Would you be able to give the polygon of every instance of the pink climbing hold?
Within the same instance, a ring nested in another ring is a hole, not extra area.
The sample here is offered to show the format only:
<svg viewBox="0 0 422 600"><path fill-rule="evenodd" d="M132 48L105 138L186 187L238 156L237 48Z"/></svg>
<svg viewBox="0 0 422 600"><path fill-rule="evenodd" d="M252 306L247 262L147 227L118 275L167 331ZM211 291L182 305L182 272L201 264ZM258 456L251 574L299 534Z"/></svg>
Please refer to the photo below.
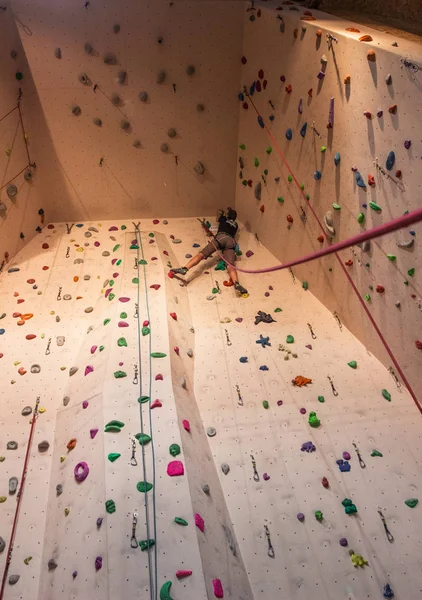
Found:
<svg viewBox="0 0 422 600"><path fill-rule="evenodd" d="M218 579L214 579L213 582L214 594L216 598L222 598L224 597L224 593L222 584L220 580Z"/></svg>
<svg viewBox="0 0 422 600"><path fill-rule="evenodd" d="M247 58L244 56L242 56L241 61L241 62L244 66L247 62Z"/></svg>
<svg viewBox="0 0 422 600"><path fill-rule="evenodd" d="M155 376L155 380L157 381L161 381L163 380L163 376L162 374L158 374Z"/></svg>
<svg viewBox="0 0 422 600"><path fill-rule="evenodd" d="M171 477L184 475L184 467L182 462L178 460L176 460L170 462L167 467L167 474Z"/></svg>
<svg viewBox="0 0 422 600"><path fill-rule="evenodd" d="M120 297L119 300L120 302L125 303L130 301L130 298L126 297Z"/></svg>
<svg viewBox="0 0 422 600"><path fill-rule="evenodd" d="M178 347L176 345L174 348L174 352L178 355L179 355L180 351Z"/></svg>
<svg viewBox="0 0 422 600"><path fill-rule="evenodd" d="M123 328L125 327L129 327L128 323L124 321L119 321L118 326L119 327Z"/></svg>
<svg viewBox="0 0 422 600"><path fill-rule="evenodd" d="M117 258L113 258L111 262L112 265L114 266L114 265L117 261L118 259Z"/></svg>
<svg viewBox="0 0 422 600"><path fill-rule="evenodd" d="M95 346L92 346L90 350L91 354L94 354L98 347L99 346L93 345Z"/></svg>
<svg viewBox="0 0 422 600"><path fill-rule="evenodd" d="M113 278L116 278L120 275L118 274L120 273L116 272L114 273L113 274Z"/></svg>
<svg viewBox="0 0 422 600"><path fill-rule="evenodd" d="M243 322L243 318L239 317L238 317L234 320L237 320L235 321L239 323Z"/></svg>
<svg viewBox="0 0 422 600"><path fill-rule="evenodd" d="M156 241L154 239L150 239L149 242L149 244L152 244Z"/></svg>
<svg viewBox="0 0 422 600"><path fill-rule="evenodd" d="M99 430L98 428L92 428L94 429L90 429L90 435L91 439L94 439L97 434Z"/></svg>
<svg viewBox="0 0 422 600"><path fill-rule="evenodd" d="M94 245L95 247L99 247L100 246L100 242L96 241L95 240Z"/></svg>
<svg viewBox="0 0 422 600"><path fill-rule="evenodd" d="M175 312L171 312L170 315L171 316L173 320L177 321L177 314Z"/></svg>
<svg viewBox="0 0 422 600"><path fill-rule="evenodd" d="M105 292L105 298L107 298L112 291L112 288L108 288Z"/></svg>
<svg viewBox="0 0 422 600"><path fill-rule="evenodd" d="M118 231L118 228L115 226L111 226L108 231Z"/></svg>
<svg viewBox="0 0 422 600"><path fill-rule="evenodd" d="M143 323L143 327L148 327L149 325L149 321L147 320L146 319Z"/></svg>
<svg viewBox="0 0 422 600"><path fill-rule="evenodd" d="M160 407L162 407L162 404L160 400L158 399L157 399L151 404L150 408L152 409Z"/></svg>
<svg viewBox="0 0 422 600"><path fill-rule="evenodd" d="M245 254L248 258L254 255L254 252L250 250L248 250Z"/></svg>
<svg viewBox="0 0 422 600"><path fill-rule="evenodd" d="M153 284L149 287L156 290L157 290L161 287L160 284Z"/></svg>
<svg viewBox="0 0 422 600"><path fill-rule="evenodd" d="M182 579L191 575L192 575L192 571L188 570L179 570L176 572L176 576L178 579Z"/></svg>
<svg viewBox="0 0 422 600"><path fill-rule="evenodd" d="M89 402L86 400L84 400L82 404L83 409L85 409L89 406Z"/></svg>
<svg viewBox="0 0 422 600"><path fill-rule="evenodd" d="M194 518L195 522L195 525L202 531L200 532L204 532L205 526L204 519L197 513L196 513Z"/></svg>
<svg viewBox="0 0 422 600"><path fill-rule="evenodd" d="M154 225L157 225L160 221L158 219L154 219L153 222Z"/></svg>
<svg viewBox="0 0 422 600"><path fill-rule="evenodd" d="M188 420L183 420L182 423L185 430L190 433L191 429L190 424Z"/></svg>
<svg viewBox="0 0 422 600"><path fill-rule="evenodd" d="M94 367L90 365L88 365L87 367L86 365L85 372L85 376L86 376L94 371Z"/></svg>

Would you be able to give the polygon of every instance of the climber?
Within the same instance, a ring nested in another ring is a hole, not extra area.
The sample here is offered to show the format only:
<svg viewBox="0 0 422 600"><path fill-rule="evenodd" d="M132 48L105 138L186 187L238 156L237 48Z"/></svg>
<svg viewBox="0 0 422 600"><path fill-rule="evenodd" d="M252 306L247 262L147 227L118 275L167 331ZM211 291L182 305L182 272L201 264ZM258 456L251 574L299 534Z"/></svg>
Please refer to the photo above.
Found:
<svg viewBox="0 0 422 600"><path fill-rule="evenodd" d="M216 251L220 251L227 262L227 270L236 290L241 294L248 294L247 290L239 284L237 272L233 265L236 259L236 242L235 237L238 230L238 224L236 223L237 211L228 207L226 216L224 211L220 210L217 217L219 225L217 233L215 236L207 229L207 235L215 238L209 243L195 256L189 261L185 267L171 269L170 273L185 275L193 267L197 265L203 260L210 257Z"/></svg>

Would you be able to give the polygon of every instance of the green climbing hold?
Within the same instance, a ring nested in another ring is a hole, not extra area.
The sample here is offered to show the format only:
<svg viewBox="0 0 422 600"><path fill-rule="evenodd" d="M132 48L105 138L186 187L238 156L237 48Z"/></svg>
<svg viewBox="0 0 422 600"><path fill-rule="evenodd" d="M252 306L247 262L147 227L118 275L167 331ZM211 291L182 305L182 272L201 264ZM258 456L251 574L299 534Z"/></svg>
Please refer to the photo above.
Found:
<svg viewBox="0 0 422 600"><path fill-rule="evenodd" d="M266 175L267 176L269 171L267 170L269 169L264 169L264 175Z"/></svg>
<svg viewBox="0 0 422 600"><path fill-rule="evenodd" d="M134 436L138 441L139 441L140 445L146 445L151 441L151 437L148 435L144 433L139 433Z"/></svg>
<svg viewBox="0 0 422 600"><path fill-rule="evenodd" d="M358 512L357 509L356 505L352 503L352 500L345 498L342 502L343 507L344 505L345 513L348 514L353 514Z"/></svg>
<svg viewBox="0 0 422 600"><path fill-rule="evenodd" d="M105 347L102 345L99 347L99 352L102 352L103 351Z"/></svg>
<svg viewBox="0 0 422 600"><path fill-rule="evenodd" d="M127 226L126 225L122 225L121 228L121 230L126 230L127 228Z"/></svg>
<svg viewBox="0 0 422 600"><path fill-rule="evenodd" d="M286 343L290 344L293 343L294 343L294 337L291 335L287 335L286 339Z"/></svg>
<svg viewBox="0 0 422 600"><path fill-rule="evenodd" d="M188 526L188 522L184 519L180 517L175 517L174 520L175 523L184 526Z"/></svg>
<svg viewBox="0 0 422 600"><path fill-rule="evenodd" d="M406 499L405 503L408 507L412 508L416 507L419 502L420 501L416 498L412 498L407 500Z"/></svg>
<svg viewBox="0 0 422 600"><path fill-rule="evenodd" d="M225 271L226 269L226 264L224 260L220 260L217 264L215 268L216 271L221 270L221 271Z"/></svg>
<svg viewBox="0 0 422 600"><path fill-rule="evenodd" d="M139 279L136 277L132 279L132 283L134 284L138 284L139 283Z"/></svg>
<svg viewBox="0 0 422 600"><path fill-rule="evenodd" d="M116 266L120 266L122 262L122 259L120 259L116 262Z"/></svg>
<svg viewBox="0 0 422 600"><path fill-rule="evenodd" d="M381 212L382 210L382 209L377 203L370 201L369 204L370 208L377 212Z"/></svg>
<svg viewBox="0 0 422 600"><path fill-rule="evenodd" d="M106 318L103 323L104 326L108 324L108 322L109 324L111 320L110 318Z"/></svg>
<svg viewBox="0 0 422 600"><path fill-rule="evenodd" d="M138 482L136 486L138 491L144 493L150 491L153 487L154 486L150 483L145 481L140 481L142 482Z"/></svg>
<svg viewBox="0 0 422 600"><path fill-rule="evenodd" d="M147 261L144 259L140 259L138 262L139 265L147 265Z"/></svg>
<svg viewBox="0 0 422 600"><path fill-rule="evenodd" d="M106 425L106 427L113 426L118 427L119 429L125 426L126 425L122 422L117 420L111 420L113 421L109 421Z"/></svg>
<svg viewBox="0 0 422 600"><path fill-rule="evenodd" d="M396 256L391 254L387 254L387 258L392 262L396 261Z"/></svg>
<svg viewBox="0 0 422 600"><path fill-rule="evenodd" d="M310 195L309 194L305 194L306 201L307 199L309 202L310 198Z"/></svg>
<svg viewBox="0 0 422 600"><path fill-rule="evenodd" d="M113 281L115 280L110 280L109 282L109 286L113 287L115 282Z"/></svg>
<svg viewBox="0 0 422 600"><path fill-rule="evenodd" d="M323 519L323 514L320 510L316 510L318 511L315 511L314 515L317 521L321 522Z"/></svg>
<svg viewBox="0 0 422 600"><path fill-rule="evenodd" d="M106 512L110 514L114 513L116 510L116 506L114 501L112 500L107 500L105 503Z"/></svg>
<svg viewBox="0 0 422 600"><path fill-rule="evenodd" d="M240 144L239 147L240 149L244 150L246 149L246 145L244 144Z"/></svg>
<svg viewBox="0 0 422 600"><path fill-rule="evenodd" d="M273 311L276 313L282 312L282 309L278 307Z"/></svg>
<svg viewBox="0 0 422 600"><path fill-rule="evenodd" d="M105 432L119 432L121 431L120 427L119 427L115 425L106 425L104 431Z"/></svg>
<svg viewBox="0 0 422 600"><path fill-rule="evenodd" d="M324 403L325 401L325 400L324 396L320 396L322 395L318 396L318 400L320 403Z"/></svg>
<svg viewBox="0 0 422 600"><path fill-rule="evenodd" d="M150 332L150 328L147 326L143 326L141 332L142 330L142 335L145 336L149 334Z"/></svg>
<svg viewBox="0 0 422 600"><path fill-rule="evenodd" d="M127 376L127 374L123 371L119 371L121 370L114 372L114 376L116 379L119 378L123 378Z"/></svg>
<svg viewBox="0 0 422 600"><path fill-rule="evenodd" d="M23 79L23 74L20 72L16 72L15 75L16 80L20 81L21 80Z"/></svg>
<svg viewBox="0 0 422 600"><path fill-rule="evenodd" d="M171 444L169 448L169 451L172 456L175 457L180 454L181 450L179 445L177 444Z"/></svg>
<svg viewBox="0 0 422 600"><path fill-rule="evenodd" d="M311 427L319 427L320 423L320 421L317 416L315 412L310 412L309 415L308 422Z"/></svg>
<svg viewBox="0 0 422 600"><path fill-rule="evenodd" d="M239 248L236 252L237 257L238 256L242 256L243 253L242 252Z"/></svg>
<svg viewBox="0 0 422 600"><path fill-rule="evenodd" d="M125 312L121 312L120 314L120 318L123 319L127 318L127 313Z"/></svg>
<svg viewBox="0 0 422 600"><path fill-rule="evenodd" d="M149 355L153 358L163 358L167 356L165 353L159 352L153 352Z"/></svg>
<svg viewBox="0 0 422 600"><path fill-rule="evenodd" d="M154 237L154 233L152 232L148 234L149 236L149 237L153 238Z"/></svg>
<svg viewBox="0 0 422 600"><path fill-rule="evenodd" d="M365 300L369 301L367 302L371 301L371 296L369 294L365 294Z"/></svg>
<svg viewBox="0 0 422 600"><path fill-rule="evenodd" d="M289 173L288 177L288 181L291 182L293 181L293 178Z"/></svg>
<svg viewBox="0 0 422 600"><path fill-rule="evenodd" d="M139 246L136 244L131 244L130 247L130 249L139 249Z"/></svg>
<svg viewBox="0 0 422 600"><path fill-rule="evenodd" d="M242 180L242 185L247 186L247 180L243 179L245 180Z"/></svg>
<svg viewBox="0 0 422 600"><path fill-rule="evenodd" d="M116 244L113 249L113 252L117 251L120 247L120 244Z"/></svg>
<svg viewBox="0 0 422 600"><path fill-rule="evenodd" d="M383 389L382 392L382 396L387 400L390 402L391 402L391 394L385 389Z"/></svg>
<svg viewBox="0 0 422 600"><path fill-rule="evenodd" d="M264 409L268 409L269 408L269 404L267 400L264 400L262 404L263 404Z"/></svg>
<svg viewBox="0 0 422 600"><path fill-rule="evenodd" d="M340 210L341 208L341 206L339 204L335 203L333 203L332 206L334 210Z"/></svg>
<svg viewBox="0 0 422 600"><path fill-rule="evenodd" d="M163 584L163 585L160 590L160 600L172 600L171 596L170 595L170 589L172 585L172 581L168 581Z"/></svg>
<svg viewBox="0 0 422 600"><path fill-rule="evenodd" d="M406 279L404 282L404 285L408 286L409 284L409 283Z"/></svg>
<svg viewBox="0 0 422 600"><path fill-rule="evenodd" d="M358 368L357 367L357 362L353 360L354 361L351 361L347 363L349 367L353 368L354 369Z"/></svg>
<svg viewBox="0 0 422 600"><path fill-rule="evenodd" d="M255 157L254 162L255 167L258 167L260 163L259 162L258 158Z"/></svg>
<svg viewBox="0 0 422 600"><path fill-rule="evenodd" d="M215 288L215 286L212 290L212 294L217 294L219 292L218 288Z"/></svg>
<svg viewBox="0 0 422 600"><path fill-rule="evenodd" d="M114 293L110 293L108 297L108 300L111 301L115 298L115 294Z"/></svg>
<svg viewBox="0 0 422 600"><path fill-rule="evenodd" d="M266 153L269 154L273 153L272 152L272 147L270 146L266 149Z"/></svg>
<svg viewBox="0 0 422 600"><path fill-rule="evenodd" d="M120 453L112 453L108 454L108 460L111 462L113 462L117 460L121 455Z"/></svg>
<svg viewBox="0 0 422 600"><path fill-rule="evenodd" d="M306 186L302 183L300 186L301 190L304 191L305 187Z"/></svg>
<svg viewBox="0 0 422 600"><path fill-rule="evenodd" d="M373 457L383 457L383 454L377 450L375 449L374 449L371 454L370 456Z"/></svg>
<svg viewBox="0 0 422 600"><path fill-rule="evenodd" d="M302 288L305 290L308 290L309 286L308 282L306 281L305 280L302 284Z"/></svg>
<svg viewBox="0 0 422 600"><path fill-rule="evenodd" d="M363 213L359 213L357 217L357 219L358 223L362 224L365 220L365 215Z"/></svg>
<svg viewBox="0 0 422 600"><path fill-rule="evenodd" d="M407 272L410 277L414 277L413 276L415 272L415 268L412 268L407 271Z"/></svg>
<svg viewBox="0 0 422 600"><path fill-rule="evenodd" d="M278 195L277 200L279 203L284 203L284 198L280 196L279 197Z"/></svg>
<svg viewBox="0 0 422 600"><path fill-rule="evenodd" d="M141 403L145 403L149 401L150 399L150 397L148 396L142 396L138 398L138 402Z"/></svg>
<svg viewBox="0 0 422 600"><path fill-rule="evenodd" d="M321 146L321 152L324 153L325 153L327 148L325 147L327 146Z"/></svg>
<svg viewBox="0 0 422 600"><path fill-rule="evenodd" d="M149 539L145 540L141 540L139 543L139 546L141 549L143 551L147 550L155 545L155 540L153 539Z"/></svg>
<svg viewBox="0 0 422 600"><path fill-rule="evenodd" d="M118 339L117 343L119 347L128 347L126 339L123 337L122 337Z"/></svg>

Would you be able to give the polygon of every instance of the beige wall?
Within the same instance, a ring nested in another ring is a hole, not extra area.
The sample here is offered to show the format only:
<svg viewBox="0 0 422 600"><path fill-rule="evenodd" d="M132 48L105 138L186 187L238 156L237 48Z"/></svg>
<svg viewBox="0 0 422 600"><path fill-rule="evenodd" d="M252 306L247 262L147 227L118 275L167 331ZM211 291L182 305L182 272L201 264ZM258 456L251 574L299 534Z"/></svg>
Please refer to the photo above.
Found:
<svg viewBox="0 0 422 600"><path fill-rule="evenodd" d="M19 29L66 184L51 218L60 220L126 218L141 214L145 217L182 216L214 213L217 206L234 198L238 108L236 99L239 77L243 22L242 17L243 4L238 2L185 2L173 4L163 0L148 2L130 1L121 8L110 0L92 3L85 9L82 3L64 2L59 5L46 0L28 2L13 0L15 16L26 26ZM108 67L102 59L107 52L115 53L118 65ZM200 160L206 168L205 175L197 175L193 168ZM109 99L116 93L122 97L122 105L116 108ZM168 76L163 84L157 84L157 73L164 69ZM93 85L84 86L78 79L82 73L87 74ZM117 82L118 72L127 71L127 82L123 85ZM119 126L125 118L131 123L127 134ZM143 90L149 94L149 101L143 104L138 97ZM78 118L72 115L73 105L80 106L82 113ZM194 65L196 70L193 76L186 75L187 65ZM90 56L83 50L86 42L92 46L94 52ZM168 128L176 128L177 136L171 140L168 136ZM168 142L169 154L161 153L160 145ZM98 116L104 124L100 129L92 123ZM54 56L58 46L63 54L60 60ZM205 111L197 112L197 104L204 104ZM140 149L133 146L135 139L141 142ZM116 34L112 28L120 24L120 32ZM94 94L93 84L100 86Z"/></svg>
<svg viewBox="0 0 422 600"><path fill-rule="evenodd" d="M422 72L414 73L402 66L401 59L405 55L422 65L422 51L410 42L401 41L398 48L391 46L392 40L388 35L362 28L360 34L345 32L346 28L354 25L314 11L319 20L309 23L300 22L300 13L283 11L286 32L280 33L275 11L264 7L261 19L250 22L246 16L243 53L248 61L242 72L242 84L250 85L258 76L258 70L263 68L268 84L266 91L254 94L253 99L295 174L310 196L310 203L321 220L334 201L342 207L334 213L337 240L341 240L396 217L421 205L421 121L420 116ZM236 206L244 222L280 260L285 262L321 248L317 238L321 231L294 183L288 183L288 172L266 132L258 126L256 113L250 105L248 110L240 109L239 144L246 144L246 151L239 151L245 162L243 178L253 180L253 186L245 188L238 179ZM418 266L421 261L420 239L422 226L412 227L416 232L414 248L410 251L397 248L396 242L413 239L407 230L374 241L369 256L356 247L357 257L349 249L340 254L342 261L353 260L349 273L363 296L370 293L369 308L415 389L420 394L421 351L416 349L414 341L422 338L421 277ZM294 269L295 276L309 282L309 288L331 311L337 311L342 320L363 343L390 367L391 363L335 258L329 257ZM383 167L389 150L396 152L396 168L402 170L403 176L399 185L381 176L372 164L378 158ZM357 166L366 182L370 173L375 176L376 185L362 190L356 186L352 166ZM269 171L260 203L254 197L254 187L267 167ZM333 130L327 130L329 103L333 96L335 100L335 117ZM326 76L321 83L317 78L323 53L327 58ZM382 207L381 214L361 207L372 200ZM339 40L330 51L325 37L330 31ZM357 37L369 32L375 40L368 44L357 41ZM298 131L306 120L308 124L307 135L303 140ZM366 223L361 227L356 220L360 211L366 214ZM367 53L372 48L376 53L376 62L368 62ZM301 221L300 205L308 212L307 224ZM289 142L285 137L286 128L293 128L293 139ZM393 116L388 109L393 103L398 105L397 115ZM337 168L332 159L338 151L342 156ZM312 175L319 168L323 177L317 182ZM289 230L286 218L290 213L295 221ZM377 284L386 287L383 295L374 291ZM410 150L404 148L405 138L413 141ZM298 112L299 98L303 98L303 115ZM392 85L385 85L387 73L392 74ZM351 75L351 86L344 85L345 75ZM416 266L415 276L409 278L407 271ZM369 121L362 113L367 110L374 115ZM396 255L397 260L391 263L386 254ZM284 87L292 84L292 94L287 94ZM276 200L279 195L285 198L283 206ZM255 156L260 160L260 167L254 168ZM316 30L322 28L322 37L317 39ZM266 153L268 146L274 147L271 156ZM276 116L273 124L268 119L272 113ZM376 114L380 108L384 116L379 119ZM312 131L313 122L321 138ZM299 30L298 38L293 37L295 27ZM286 82L281 84L280 75L286 76ZM260 212L260 205L265 205L265 213ZM320 152L323 145L327 147L326 153ZM312 100L307 94L313 88Z"/></svg>

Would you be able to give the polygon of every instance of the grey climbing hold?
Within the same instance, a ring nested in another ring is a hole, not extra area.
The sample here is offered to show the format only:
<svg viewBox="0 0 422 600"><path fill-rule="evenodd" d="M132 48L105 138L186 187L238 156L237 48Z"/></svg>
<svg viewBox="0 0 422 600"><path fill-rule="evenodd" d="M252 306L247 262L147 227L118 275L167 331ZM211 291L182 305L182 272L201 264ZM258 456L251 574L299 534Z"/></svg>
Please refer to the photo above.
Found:
<svg viewBox="0 0 422 600"><path fill-rule="evenodd" d="M391 170L393 167L395 163L395 155L394 151L390 151L387 157L386 162L386 168L387 170Z"/></svg>
<svg viewBox="0 0 422 600"><path fill-rule="evenodd" d="M207 434L209 437L213 437L215 436L217 432L215 428L214 427L210 427L208 428L207 429Z"/></svg>
<svg viewBox="0 0 422 600"><path fill-rule="evenodd" d="M62 54L61 49L60 47L57 47L54 52L54 54L57 59L61 59L62 58Z"/></svg>
<svg viewBox="0 0 422 600"><path fill-rule="evenodd" d="M209 495L210 491L210 488L208 484L202 484L201 486L202 490L205 494Z"/></svg>
<svg viewBox="0 0 422 600"><path fill-rule="evenodd" d="M92 82L86 73L81 73L78 78L80 83L84 84L82 85L91 86L92 84Z"/></svg>
<svg viewBox="0 0 422 600"><path fill-rule="evenodd" d="M198 105L197 103L196 110L199 112L203 112L205 110L205 106L203 104L199 103Z"/></svg>
<svg viewBox="0 0 422 600"><path fill-rule="evenodd" d="M185 377L182 377L181 380L181 386L185 389L187 389L187 382Z"/></svg>
<svg viewBox="0 0 422 600"><path fill-rule="evenodd" d="M186 71L187 75L191 76L195 74L196 70L194 66L192 65L188 65L188 68L187 66Z"/></svg>
<svg viewBox="0 0 422 600"><path fill-rule="evenodd" d="M5 212L7 208L6 206L2 201L0 204L0 212Z"/></svg>
<svg viewBox="0 0 422 600"><path fill-rule="evenodd" d="M363 242L356 245L363 251L361 252L369 252L371 245L370 240L367 240Z"/></svg>
<svg viewBox="0 0 422 600"><path fill-rule="evenodd" d="M171 139L172 138L176 137L177 133L176 129L172 128L171 127L168 131L168 135Z"/></svg>
<svg viewBox="0 0 422 600"><path fill-rule="evenodd" d="M69 404L70 400L70 397L69 396L65 396L63 399L63 404L65 407Z"/></svg>
<svg viewBox="0 0 422 600"><path fill-rule="evenodd" d="M222 527L225 533L229 546L230 550L235 557L237 553L235 542L232 533L230 529L224 525L222 525Z"/></svg>
<svg viewBox="0 0 422 600"><path fill-rule="evenodd" d="M257 200L260 201L261 199L262 186L261 181L258 181L255 187L254 191L254 195Z"/></svg>
<svg viewBox="0 0 422 600"><path fill-rule="evenodd" d="M195 172L200 175L204 174L205 170L205 168L202 162L198 161L198 162L194 167Z"/></svg>
<svg viewBox="0 0 422 600"><path fill-rule="evenodd" d="M18 481L17 477L10 477L9 480L9 494L11 495L15 494L18 486Z"/></svg>
<svg viewBox="0 0 422 600"><path fill-rule="evenodd" d="M40 365L36 364L35 364L31 366L30 371L31 373L36 374L40 373L41 369Z"/></svg>
<svg viewBox="0 0 422 600"><path fill-rule="evenodd" d="M16 450L18 447L18 443L15 441L11 441L9 442L8 442L6 447L7 447L8 450Z"/></svg>
<svg viewBox="0 0 422 600"><path fill-rule="evenodd" d="M229 473L230 469L229 465L226 463L222 463L221 468L222 472L226 475Z"/></svg>
<svg viewBox="0 0 422 600"><path fill-rule="evenodd" d="M107 65L115 65L117 64L117 60L116 56L112 53L107 53L104 57L104 63Z"/></svg>
<svg viewBox="0 0 422 600"><path fill-rule="evenodd" d="M6 544L3 538L1 536L0 539L0 553L2 553L4 551Z"/></svg>
<svg viewBox="0 0 422 600"><path fill-rule="evenodd" d="M22 416L29 416L32 412L32 407L28 406L26 407L24 407L21 412Z"/></svg>
<svg viewBox="0 0 422 600"><path fill-rule="evenodd" d="M56 569L58 565L54 559L50 559L48 562L48 570L51 571Z"/></svg>
<svg viewBox="0 0 422 600"><path fill-rule="evenodd" d="M160 148L161 152L166 153L169 151L169 147L168 144L164 143L162 144L161 144Z"/></svg>
<svg viewBox="0 0 422 600"><path fill-rule="evenodd" d="M9 197L9 198L13 198L17 195L18 191L17 185L11 184L7 186L6 191L6 192Z"/></svg>
<svg viewBox="0 0 422 600"><path fill-rule="evenodd" d="M335 235L335 230L333 224L333 217L331 211L327 211L327 212L324 216L324 223L327 230L331 235Z"/></svg>
<svg viewBox="0 0 422 600"><path fill-rule="evenodd" d="M148 93L145 91L141 92L140 91L139 97L140 101L145 102L147 102L149 98Z"/></svg>
<svg viewBox="0 0 422 600"><path fill-rule="evenodd" d="M92 55L94 50L93 49L92 45L88 43L85 43L84 46L84 50L88 55Z"/></svg>
<svg viewBox="0 0 422 600"><path fill-rule="evenodd" d="M193 351L190 347L187 351L187 355L191 358L193 357Z"/></svg>
<svg viewBox="0 0 422 600"><path fill-rule="evenodd" d="M20 577L20 575L10 575L8 580L10 585L14 585L19 581Z"/></svg>
<svg viewBox="0 0 422 600"><path fill-rule="evenodd" d="M86 231L84 234L84 236L88 238L92 236L92 233L90 231Z"/></svg>
<svg viewBox="0 0 422 600"><path fill-rule="evenodd" d="M74 264L83 264L84 262L84 260L80 258L78 258L74 260Z"/></svg>
<svg viewBox="0 0 422 600"><path fill-rule="evenodd" d="M85 281L89 281L91 277L91 276L87 274L86 275L85 274L83 278Z"/></svg>
<svg viewBox="0 0 422 600"><path fill-rule="evenodd" d="M56 495L59 496L62 494L63 490L63 486L62 484L58 484L57 486L56 484Z"/></svg>
<svg viewBox="0 0 422 600"><path fill-rule="evenodd" d="M414 238L406 242L401 242L397 243L397 246L400 248L406 249L410 249L413 247L414 243Z"/></svg>
<svg viewBox="0 0 422 600"><path fill-rule="evenodd" d="M385 83L388 85L391 85L392 81L392 75L390 74L388 74L385 79Z"/></svg>
<svg viewBox="0 0 422 600"><path fill-rule="evenodd" d="M38 448L39 452L45 452L49 449L50 445L48 441L44 440L38 444Z"/></svg>
<svg viewBox="0 0 422 600"><path fill-rule="evenodd" d="M11 58L14 60L17 58L18 54L16 50L12 50L10 53Z"/></svg>
<svg viewBox="0 0 422 600"><path fill-rule="evenodd" d="M156 80L158 84L160 84L164 82L166 78L166 72L163 70L162 70L158 73L157 78L157 80Z"/></svg>
<svg viewBox="0 0 422 600"><path fill-rule="evenodd" d="M97 117L93 119L93 122L96 126L101 127L102 125L103 124L101 119Z"/></svg>
<svg viewBox="0 0 422 600"><path fill-rule="evenodd" d="M81 108L78 106L74 106L72 109L72 114L75 116L80 116L82 111L81 112Z"/></svg>
<svg viewBox="0 0 422 600"><path fill-rule="evenodd" d="M127 79L127 72L125 71L120 71L117 76L117 79L119 84L123 85L126 83Z"/></svg>
<svg viewBox="0 0 422 600"><path fill-rule="evenodd" d="M24 173L24 179L27 181L31 181L33 178L33 173L32 169L27 169Z"/></svg>
<svg viewBox="0 0 422 600"><path fill-rule="evenodd" d="M100 231L98 229L92 226L91 225L88 229L88 231L94 232L97 233Z"/></svg>
<svg viewBox="0 0 422 600"><path fill-rule="evenodd" d="M69 370L69 376L73 376L78 370L78 367L74 366Z"/></svg>
<svg viewBox="0 0 422 600"><path fill-rule="evenodd" d="M122 105L123 103L123 101L120 95L116 93L113 93L111 96L111 101L114 106L118 107Z"/></svg>
<svg viewBox="0 0 422 600"><path fill-rule="evenodd" d="M71 300L72 296L70 294L66 294L63 296L63 300L67 301Z"/></svg>

